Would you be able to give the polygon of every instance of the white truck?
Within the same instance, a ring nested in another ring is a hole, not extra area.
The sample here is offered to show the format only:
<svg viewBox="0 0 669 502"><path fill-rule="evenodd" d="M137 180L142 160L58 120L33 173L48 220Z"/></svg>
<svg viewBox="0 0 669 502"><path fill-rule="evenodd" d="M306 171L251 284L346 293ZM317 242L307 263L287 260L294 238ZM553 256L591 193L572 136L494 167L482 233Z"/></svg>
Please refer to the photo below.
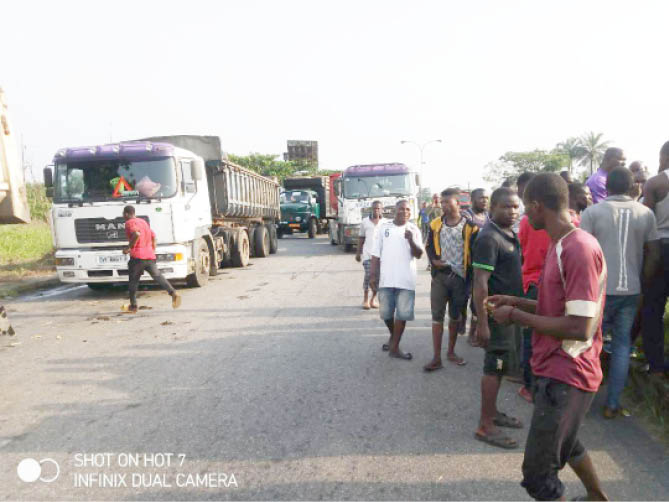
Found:
<svg viewBox="0 0 669 502"><path fill-rule="evenodd" d="M223 265L246 266L250 256L264 257L277 251L278 245L276 226L280 216L279 183L228 161L222 153L220 139L214 136L162 136L92 147L64 148L55 153L54 164L44 169L45 183L53 200L51 216L57 273L61 281L67 283L86 283L93 289L128 281L127 256L121 252L127 244L122 213L124 205L134 205L137 217L146 219L156 234L157 266L168 280L185 280L191 286L203 286ZM141 280L151 280L147 273Z"/></svg>
<svg viewBox="0 0 669 502"><path fill-rule="evenodd" d="M24 174L15 140L13 127L9 117L8 106L2 89L0 87L0 224L21 223L30 223L30 214L26 194Z"/></svg>
<svg viewBox="0 0 669 502"><path fill-rule="evenodd" d="M336 225L330 225L330 240L333 245L341 244L347 252L351 251L358 241L359 226L363 218L371 215L371 204L375 201L380 201L383 207L383 216L387 218L394 218L396 203L402 199L409 201L412 213L411 217L414 221L418 215L418 207L420 180L418 174L410 170L406 165L399 163L357 165L347 168L335 182L335 191L338 201Z"/></svg>

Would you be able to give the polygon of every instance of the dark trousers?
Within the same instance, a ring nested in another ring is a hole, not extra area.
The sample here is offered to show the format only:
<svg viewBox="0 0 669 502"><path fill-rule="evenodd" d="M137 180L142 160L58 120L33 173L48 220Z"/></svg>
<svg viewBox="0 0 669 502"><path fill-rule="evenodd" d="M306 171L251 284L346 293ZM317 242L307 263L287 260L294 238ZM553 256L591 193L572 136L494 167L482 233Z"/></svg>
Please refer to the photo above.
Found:
<svg viewBox="0 0 669 502"><path fill-rule="evenodd" d="M147 271L156 282L172 296L175 292L175 291L171 284L162 276L156 265L156 260L131 258L128 263L129 277L129 289L130 303L133 307L137 305L136 294L140 279L144 271Z"/></svg>
<svg viewBox="0 0 669 502"><path fill-rule="evenodd" d="M644 352L649 363L651 372L659 372L666 371L664 356L664 315L666 302L669 295L669 239L661 239L661 257L663 270L654 280L651 288L645 292L642 314L642 331Z"/></svg>
<svg viewBox="0 0 669 502"><path fill-rule="evenodd" d="M530 391L532 387L533 377L530 364L530 360L532 355L532 328L523 328L522 339L522 354L521 365L523 372L523 378L524 386ZM525 298L536 300L538 296L538 287L533 283L531 283L528 288L527 292L525 294Z"/></svg>

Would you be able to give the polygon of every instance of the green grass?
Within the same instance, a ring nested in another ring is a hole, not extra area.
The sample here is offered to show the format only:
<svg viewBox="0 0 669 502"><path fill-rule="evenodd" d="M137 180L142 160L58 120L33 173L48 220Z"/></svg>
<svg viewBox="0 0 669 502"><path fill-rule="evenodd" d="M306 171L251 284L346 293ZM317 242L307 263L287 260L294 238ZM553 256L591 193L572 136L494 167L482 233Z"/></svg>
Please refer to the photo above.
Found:
<svg viewBox="0 0 669 502"><path fill-rule="evenodd" d="M46 190L43 184L27 184L26 186L27 198L30 210L31 218L33 222L46 222L48 221L47 217L51 202L46 196Z"/></svg>
<svg viewBox="0 0 669 502"><path fill-rule="evenodd" d="M47 273L54 270L53 249L51 234L49 224L37 222L26 225L0 225L0 280L15 280L24 276Z"/></svg>

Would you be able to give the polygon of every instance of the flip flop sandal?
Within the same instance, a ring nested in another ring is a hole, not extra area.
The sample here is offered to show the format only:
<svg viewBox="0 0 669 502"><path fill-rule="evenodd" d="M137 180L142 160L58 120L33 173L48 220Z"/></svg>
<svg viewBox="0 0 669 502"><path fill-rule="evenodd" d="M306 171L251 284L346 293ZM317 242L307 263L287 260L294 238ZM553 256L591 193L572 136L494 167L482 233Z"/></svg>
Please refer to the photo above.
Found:
<svg viewBox="0 0 669 502"><path fill-rule="evenodd" d="M517 442L512 438L500 432L494 435L483 435L478 433L474 434L475 439L493 446L499 447L505 449L514 449L518 447Z"/></svg>
<svg viewBox="0 0 669 502"><path fill-rule="evenodd" d="M504 427L518 429L524 428L522 422L518 419L514 417L509 416L499 411L493 420L494 424L499 427Z"/></svg>
<svg viewBox="0 0 669 502"><path fill-rule="evenodd" d="M394 358L406 360L412 360L412 355L410 352L404 353L400 353L396 354L391 352L389 352L389 357Z"/></svg>
<svg viewBox="0 0 669 502"><path fill-rule="evenodd" d="M443 366L444 365L440 364L437 366L433 366L435 365L428 364L423 367L423 370L426 372L433 372L439 370L443 368Z"/></svg>
<svg viewBox="0 0 669 502"><path fill-rule="evenodd" d="M455 364L458 366L464 366L468 363L464 359L460 357L456 357L455 359L451 359L447 358L447 360L451 363Z"/></svg>
<svg viewBox="0 0 669 502"><path fill-rule="evenodd" d="M382 346L382 351L386 352L389 351L389 344L385 343Z"/></svg>

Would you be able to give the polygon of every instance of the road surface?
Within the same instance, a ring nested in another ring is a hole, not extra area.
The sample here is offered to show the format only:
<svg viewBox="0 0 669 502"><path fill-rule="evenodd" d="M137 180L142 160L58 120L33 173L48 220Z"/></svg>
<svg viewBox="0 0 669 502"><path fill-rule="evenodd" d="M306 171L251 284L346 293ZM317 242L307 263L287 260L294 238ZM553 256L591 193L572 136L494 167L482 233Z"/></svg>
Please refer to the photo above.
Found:
<svg viewBox="0 0 669 502"><path fill-rule="evenodd" d="M402 347L414 353L414 361L391 360L380 349L387 335L376 311L361 311L362 266L323 238L288 237L280 241L279 255L254 260L248 269L226 269L203 289L182 289L183 307L173 312L167 296L159 290L145 291L138 301L149 308L133 316L120 314L124 291L94 292L84 287L58 289L7 304L18 336L0 340L0 500L102 499L143 500L242 499L529 499L519 484L526 430L510 432L521 442L521 449L506 452L473 440L479 409L479 387L483 354L460 340L457 351L470 362L465 368L451 366L430 375L420 369L431 356L428 272L421 261L416 302L417 321L409 323ZM596 405L582 428L582 439L593 455L606 490L617 499L667 499L669 495L669 465L665 451L648 436L634 418L604 422ZM504 382L499 407L529 422L531 407L516 395L517 385ZM582 493L574 475L567 469L563 475L570 498Z"/></svg>

